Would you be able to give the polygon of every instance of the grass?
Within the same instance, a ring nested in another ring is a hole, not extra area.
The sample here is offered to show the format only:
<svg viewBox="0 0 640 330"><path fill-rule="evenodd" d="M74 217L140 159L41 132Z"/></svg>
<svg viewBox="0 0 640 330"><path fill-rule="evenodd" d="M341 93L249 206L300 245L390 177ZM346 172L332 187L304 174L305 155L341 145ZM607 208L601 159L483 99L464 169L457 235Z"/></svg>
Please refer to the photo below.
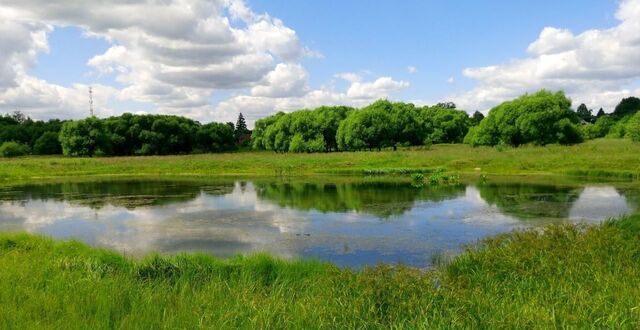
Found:
<svg viewBox="0 0 640 330"><path fill-rule="evenodd" d="M285 261L262 255L221 260L202 255L184 255L169 257L151 256L143 260L131 260L112 252L90 248L78 242L57 242L46 238L24 234L0 234L0 327L8 329L41 328L317 328L333 329L354 328L502 328L506 329L589 328L637 329L640 325L640 216L630 216L596 226L554 225L541 230L520 231L488 239L469 249L461 255L428 271L401 267L381 266L358 271L349 270L314 261Z"/></svg>
<svg viewBox="0 0 640 330"><path fill-rule="evenodd" d="M620 178L627 179L640 178L640 163L636 160L640 151L640 144L621 139L600 139L573 146L561 146L553 145L542 147L530 146L502 149L487 147L474 148L466 145L436 145L428 149L405 149L397 151L305 154L278 154L270 152L244 152L221 154L172 156L95 158L29 157L11 159L0 159L0 180L11 181L61 177L114 176L130 175L143 176L284 176L289 177L337 174L378 175L409 175L415 173L429 173L439 168L461 174L540 175L565 175Z"/></svg>

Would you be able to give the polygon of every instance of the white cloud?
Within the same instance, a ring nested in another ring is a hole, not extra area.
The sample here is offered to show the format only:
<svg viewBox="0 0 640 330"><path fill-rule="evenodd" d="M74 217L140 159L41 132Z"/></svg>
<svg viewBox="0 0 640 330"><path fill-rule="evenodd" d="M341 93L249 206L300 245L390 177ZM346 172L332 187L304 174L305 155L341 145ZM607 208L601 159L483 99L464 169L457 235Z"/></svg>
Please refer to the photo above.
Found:
<svg viewBox="0 0 640 330"><path fill-rule="evenodd" d="M352 83L356 82L360 82L362 79L362 78L359 74L351 72L342 72L344 73L339 73L334 75L335 77L346 81Z"/></svg>
<svg viewBox="0 0 640 330"><path fill-rule="evenodd" d="M407 71L409 74L413 74L417 73L418 70L417 67L413 66L409 66L407 67Z"/></svg>
<svg viewBox="0 0 640 330"><path fill-rule="evenodd" d="M257 15L241 0L196 0L154 1L150 0L60 1L28 0L8 2L0 0L0 97L0 112L16 105L34 116L52 117L59 115L55 109L46 114L46 108L66 110L65 119L86 109L86 94L79 89L54 85L27 75L28 69L35 67L36 54L48 51L47 35L56 26L79 26L88 35L105 39L113 45L104 53L97 55L86 63L102 75L115 75L117 81L125 86L122 90L110 90L108 94L118 100L148 102L155 106L157 111L182 114L195 113L206 116L212 108L210 99L215 90L253 88L256 95L271 96L300 95L306 85L306 72L297 62L304 57L322 57L320 53L302 46L295 31L285 26L283 22L266 14ZM21 95L31 100L20 104ZM294 76L298 78L293 82L283 80ZM68 101L70 97L84 102Z"/></svg>
<svg viewBox="0 0 640 330"><path fill-rule="evenodd" d="M254 96L271 97L277 97L300 96L308 89L307 85L308 75L305 69L299 64L288 64L282 63L277 65L275 69L266 75L265 80L265 84L256 86L251 89L251 94Z"/></svg>
<svg viewBox="0 0 640 330"><path fill-rule="evenodd" d="M360 76L349 73L335 75L352 82L346 91L338 91L331 87L323 87L308 91L302 95L295 97L271 97L256 95L242 95L234 97L220 103L215 110L216 120L223 121L233 121L237 116L241 111L251 126L257 118L280 111L287 112L305 108L313 108L324 105L348 105L360 107L368 104L378 99L388 97L393 93L409 86L408 82L395 80L389 77L382 77L373 81L363 82Z"/></svg>
<svg viewBox="0 0 640 330"><path fill-rule="evenodd" d="M452 76L447 79L447 83L451 84L455 82L455 78Z"/></svg>
<svg viewBox="0 0 640 330"><path fill-rule="evenodd" d="M616 15L620 24L608 29L592 29L576 35L569 30L549 27L543 29L538 39L531 43L527 49L531 57L514 60L508 63L485 67L464 69L463 74L467 77L477 81L477 86L470 91L450 96L460 107L468 109L487 109L505 100L513 98L526 92L533 92L539 89L563 89L575 102L584 103L595 109L601 107L610 110L624 97L640 93L640 89L635 87L640 79L640 6L640 0L622 0Z"/></svg>
<svg viewBox="0 0 640 330"><path fill-rule="evenodd" d="M354 99L365 99L369 100L386 97L391 93L400 90L409 86L409 83L405 81L398 81L394 80L390 77L381 77L372 82L353 82L347 92L347 96Z"/></svg>

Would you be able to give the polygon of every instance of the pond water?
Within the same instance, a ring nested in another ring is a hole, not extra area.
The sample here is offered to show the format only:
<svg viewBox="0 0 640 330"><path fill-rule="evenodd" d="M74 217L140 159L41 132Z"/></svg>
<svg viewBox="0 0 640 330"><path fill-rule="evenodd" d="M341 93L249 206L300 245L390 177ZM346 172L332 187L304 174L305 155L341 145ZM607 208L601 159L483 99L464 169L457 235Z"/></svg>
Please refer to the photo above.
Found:
<svg viewBox="0 0 640 330"><path fill-rule="evenodd" d="M132 256L142 256L149 253L203 252L222 257L265 251L286 258L313 258L329 261L342 266L359 267L381 263L399 263L420 267L428 267L435 256L457 254L465 244L471 244L484 237L521 228L564 222L599 222L607 218L637 210L640 205L640 189L600 184L555 185L516 183L490 183L418 188L402 182L370 182L305 183L278 181L246 181L224 182L119 180L97 182L27 185L0 188L0 231L24 231L43 234L57 238L75 238L95 246L110 248Z"/></svg>

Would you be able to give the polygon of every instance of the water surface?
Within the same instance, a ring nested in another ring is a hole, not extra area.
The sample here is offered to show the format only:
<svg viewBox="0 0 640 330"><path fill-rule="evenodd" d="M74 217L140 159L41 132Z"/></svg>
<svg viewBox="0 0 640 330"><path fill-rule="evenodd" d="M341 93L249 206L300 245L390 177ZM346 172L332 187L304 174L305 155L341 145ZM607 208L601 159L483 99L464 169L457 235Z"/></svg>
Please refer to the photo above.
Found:
<svg viewBox="0 0 640 330"><path fill-rule="evenodd" d="M520 228L563 222L598 222L610 217L635 211L640 203L640 190L603 184L591 185L562 185L511 183L464 184L455 186L417 188L402 182L369 182L308 183L273 181L200 182L196 181L144 180L119 181L28 185L0 189L0 231L24 231L43 234L58 238L75 238L96 246L110 248L136 257L151 253L203 252L223 257L244 253L268 252L286 258L317 258L345 266L358 267L380 263L399 263L422 267L429 266L434 255L458 253L463 245L473 243L484 237Z"/></svg>

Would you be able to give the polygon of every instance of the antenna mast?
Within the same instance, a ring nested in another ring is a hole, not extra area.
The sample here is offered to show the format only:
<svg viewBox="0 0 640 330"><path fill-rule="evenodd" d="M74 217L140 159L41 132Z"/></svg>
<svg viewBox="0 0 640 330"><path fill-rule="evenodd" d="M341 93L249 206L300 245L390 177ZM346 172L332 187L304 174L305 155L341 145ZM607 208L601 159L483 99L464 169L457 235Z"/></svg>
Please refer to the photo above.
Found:
<svg viewBox="0 0 640 330"><path fill-rule="evenodd" d="M94 117L93 99L93 91L92 86L89 86L89 106L90 116L93 117Z"/></svg>

